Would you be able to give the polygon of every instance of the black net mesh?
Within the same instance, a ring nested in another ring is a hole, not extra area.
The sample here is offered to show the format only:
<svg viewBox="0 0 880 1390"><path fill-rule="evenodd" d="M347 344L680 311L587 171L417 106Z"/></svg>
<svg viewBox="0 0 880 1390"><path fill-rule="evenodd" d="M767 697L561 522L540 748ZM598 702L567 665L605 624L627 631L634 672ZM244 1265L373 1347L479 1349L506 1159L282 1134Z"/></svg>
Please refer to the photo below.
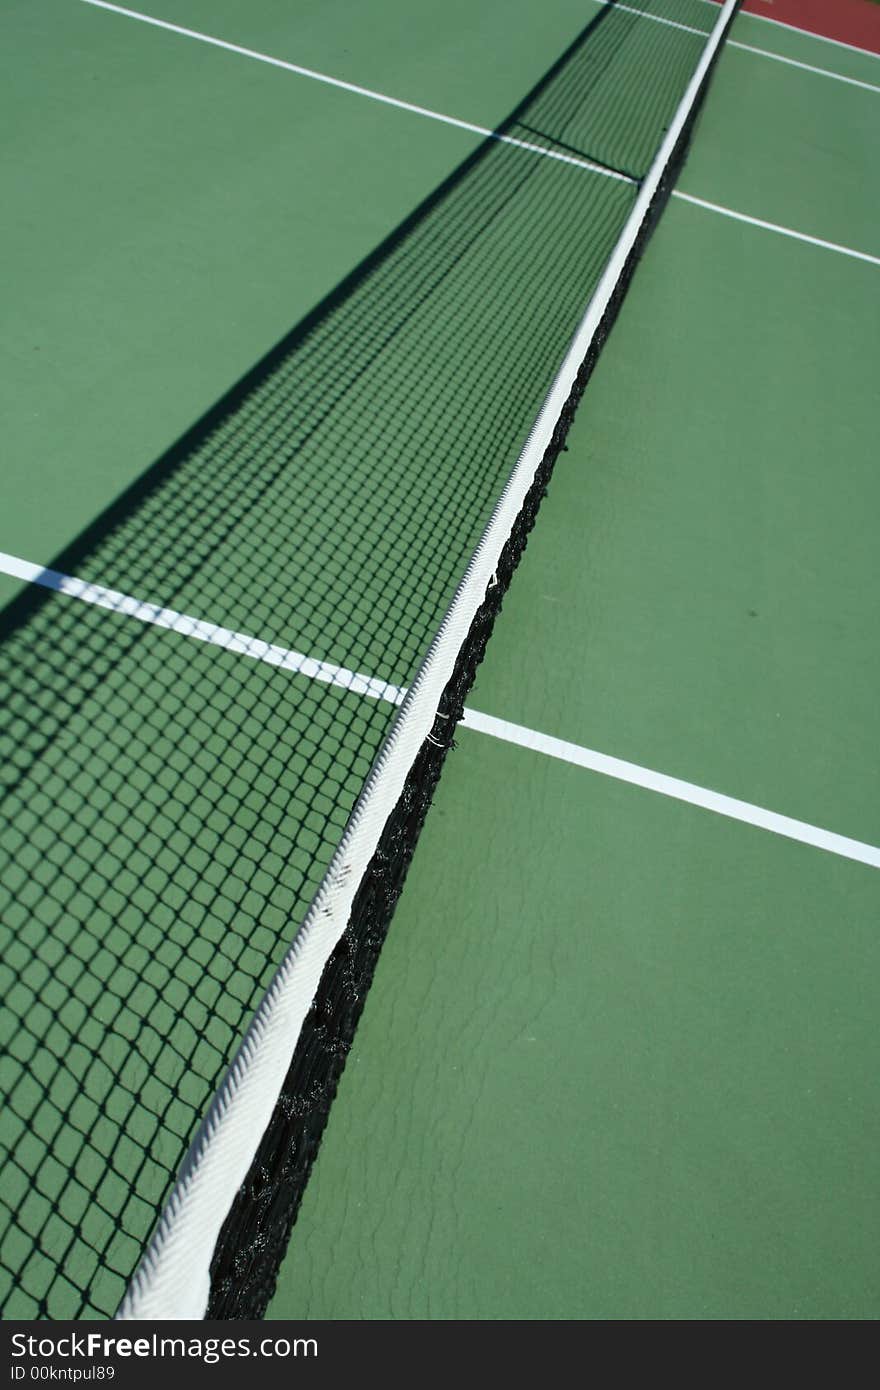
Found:
<svg viewBox="0 0 880 1390"><path fill-rule="evenodd" d="M390 704L233 652L32 586L3 614L2 683L9 716L3 738L8 796L2 847L3 1184L0 1188L0 1309L4 1317L101 1317L114 1313L197 1126L274 971L315 893L395 712ZM413 680L637 195L638 186L488 139L356 271L52 566L60 571L400 686ZM351 925L326 971L270 1130L227 1224L213 1267L212 1317L259 1316L265 1308L370 977L462 701L567 426L566 416L507 549L496 585L461 654L431 745L425 745L359 894ZM644 176L702 52L706 38L606 5L497 132ZM642 8L708 29L714 14L695 0L649 0ZM580 376L582 389L602 334Z"/></svg>

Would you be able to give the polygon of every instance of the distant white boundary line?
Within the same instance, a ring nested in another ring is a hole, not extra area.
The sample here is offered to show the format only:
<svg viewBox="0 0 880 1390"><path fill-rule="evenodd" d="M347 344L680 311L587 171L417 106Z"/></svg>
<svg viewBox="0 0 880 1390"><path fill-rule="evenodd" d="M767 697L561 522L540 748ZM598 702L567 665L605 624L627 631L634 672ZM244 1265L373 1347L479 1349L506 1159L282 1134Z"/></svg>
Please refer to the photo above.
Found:
<svg viewBox="0 0 880 1390"><path fill-rule="evenodd" d="M406 102L294 64L123 7L106 0L81 0L86 4L141 21L150 25L224 49L400 109L430 119L519 148L534 154L588 170L599 175L633 185L634 180L605 168L560 152L552 151L509 136L498 135L491 129ZM675 189L670 196L686 201L715 213L831 251L880 266L880 258L719 205ZM644 13L628 7L620 7L634 13ZM595 4L605 0L593 0Z"/></svg>
<svg viewBox="0 0 880 1390"><path fill-rule="evenodd" d="M626 4L616 3L614 6L615 10L642 17L653 22L707 39L711 31L704 31L671 19ZM607 4L609 0L591 0L593 4L602 5Z"/></svg>
<svg viewBox="0 0 880 1390"><path fill-rule="evenodd" d="M791 228L746 214L684 192L679 190L674 190L671 196L717 214L808 244L874 265L880 266L880 257L800 232Z"/></svg>
<svg viewBox="0 0 880 1390"><path fill-rule="evenodd" d="M814 66L798 60L729 38L725 47L739 49L790 66L874 92L880 93L880 87L868 82L849 77L834 71ZM706 38L706 32L688 25L624 4L615 4L616 10L631 14L662 25ZM605 4L607 0L592 0L592 3L599 5Z"/></svg>
<svg viewBox="0 0 880 1390"><path fill-rule="evenodd" d="M112 3L108 0L81 0L85 4L142 22L146 24L265 64L368 99L508 145L562 163L585 169L605 177L631 185L637 183L634 179L592 162L498 133L489 128L367 88L267 54Z"/></svg>
<svg viewBox="0 0 880 1390"><path fill-rule="evenodd" d="M715 813L857 862L880 869L880 849L679 779L468 708L461 722L465 728ZM406 689L172 610L164 608L0 552L1 572L137 620L361 695L400 706L407 694Z"/></svg>
<svg viewBox="0 0 880 1390"><path fill-rule="evenodd" d="M757 48L739 41L728 40L728 46L754 54L815 74L824 76L854 86L880 94L880 86L857 79L829 70L817 67L794 59Z"/></svg>
<svg viewBox="0 0 880 1390"><path fill-rule="evenodd" d="M777 19L742 9L738 18L754 19L797 34L847 50L875 58L880 57L880 53L872 50L805 29ZM720 8L718 0L703 0L703 3L710 4L716 11Z"/></svg>

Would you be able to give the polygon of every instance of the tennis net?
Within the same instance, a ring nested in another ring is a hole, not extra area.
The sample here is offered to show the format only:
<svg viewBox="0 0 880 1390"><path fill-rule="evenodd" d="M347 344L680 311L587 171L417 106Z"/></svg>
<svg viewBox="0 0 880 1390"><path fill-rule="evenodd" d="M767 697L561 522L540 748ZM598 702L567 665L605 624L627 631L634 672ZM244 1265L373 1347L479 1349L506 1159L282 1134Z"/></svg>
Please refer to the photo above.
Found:
<svg viewBox="0 0 880 1390"><path fill-rule="evenodd" d="M264 1312L407 865L474 673L580 395L683 157L700 100L737 5L728 0L718 18L699 0L641 0L634 6L606 3L512 114L322 303L4 612L1 676L10 716L3 736L9 809L3 832L3 1182L0 1186L0 1309L4 1317L255 1317Z"/></svg>

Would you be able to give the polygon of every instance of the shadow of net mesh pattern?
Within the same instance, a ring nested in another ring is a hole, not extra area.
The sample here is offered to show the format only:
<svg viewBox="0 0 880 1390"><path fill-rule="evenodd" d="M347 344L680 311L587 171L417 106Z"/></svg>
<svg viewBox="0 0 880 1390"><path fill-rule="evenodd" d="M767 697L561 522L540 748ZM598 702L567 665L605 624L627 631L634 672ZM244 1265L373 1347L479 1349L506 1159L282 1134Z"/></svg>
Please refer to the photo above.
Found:
<svg viewBox="0 0 880 1390"><path fill-rule="evenodd" d="M295 930L308 909L395 713L393 705L34 587L5 610L0 674L8 717L2 740L8 806L1 840L3 1180L0 1190L0 1311L5 1318L109 1317L116 1309L195 1131ZM413 679L513 465L638 192L636 185L491 139L484 142L364 263L55 562L55 569L404 687ZM213 1267L212 1317L259 1316L265 1308L372 971L458 713L568 424L565 419L508 546L491 599L481 611L442 703L435 744L425 745L360 891L351 924L326 971L263 1147L229 1217ZM711 18L696 0L648 0L641 7L700 26L696 35L606 5L497 132L643 177L702 52Z"/></svg>

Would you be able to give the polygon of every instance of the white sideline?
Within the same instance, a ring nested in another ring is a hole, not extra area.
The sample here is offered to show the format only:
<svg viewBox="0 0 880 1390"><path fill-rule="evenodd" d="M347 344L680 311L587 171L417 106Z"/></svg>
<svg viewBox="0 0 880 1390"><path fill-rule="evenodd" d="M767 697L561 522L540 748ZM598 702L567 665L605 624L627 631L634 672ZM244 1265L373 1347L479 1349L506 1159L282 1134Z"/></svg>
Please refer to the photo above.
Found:
<svg viewBox="0 0 880 1390"><path fill-rule="evenodd" d="M506 135L500 134L487 127L436 111L261 52L112 3L108 0L81 0L85 4L137 20L146 24L265 64L368 99L508 145L562 163L586 169L605 177L633 185L637 180L591 161L549 149Z"/></svg>
<svg viewBox="0 0 880 1390"><path fill-rule="evenodd" d="M617 172L561 152L552 151L506 135L500 135L486 127L409 103L363 87L227 42L115 4L108 0L81 0L86 4L122 15L283 69L388 105L525 150L529 153L586 169L603 177L630 184L636 181ZM870 263L880 265L880 258L701 199L674 189L670 195L714 212L784 236Z"/></svg>
<svg viewBox="0 0 880 1390"><path fill-rule="evenodd" d="M684 192L680 190L673 190L672 197L717 214L811 245L871 264L880 266L880 257L800 232L791 228L746 214Z"/></svg>
<svg viewBox="0 0 880 1390"><path fill-rule="evenodd" d="M487 714L468 708L461 722L468 729L695 806L858 862L880 868L879 848L714 791ZM0 572L126 616L361 695L401 706L408 690L370 676L349 670L176 611L137 600L119 592L0 552Z"/></svg>

